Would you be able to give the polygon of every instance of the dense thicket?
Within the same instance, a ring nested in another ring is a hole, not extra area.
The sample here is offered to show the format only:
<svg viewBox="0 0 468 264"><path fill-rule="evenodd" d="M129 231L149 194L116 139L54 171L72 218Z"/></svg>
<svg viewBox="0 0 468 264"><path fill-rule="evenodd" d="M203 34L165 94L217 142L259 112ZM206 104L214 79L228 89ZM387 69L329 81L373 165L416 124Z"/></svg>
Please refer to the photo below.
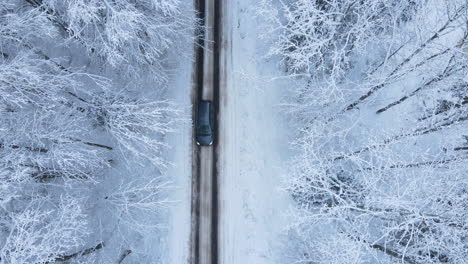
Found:
<svg viewBox="0 0 468 264"><path fill-rule="evenodd" d="M283 67L296 81L287 109L292 115L297 138L292 144L298 153L291 163L287 187L297 203L297 222L290 231L291 242L285 253L285 263L464 263L468 257L466 249L468 166L467 140L468 98L467 74L468 58L466 47L468 32L467 2L442 0L386 1L297 0L281 4L277 17L270 1L263 1L261 13L268 17L272 31L278 36L269 55L281 57Z"/></svg>
<svg viewBox="0 0 468 264"><path fill-rule="evenodd" d="M193 26L192 15L182 2L174 0L118 1L69 0L65 1L45 0L6 0L0 2L0 263L49 263L66 260L75 263L112 262L118 260L120 247L132 247L132 238L162 225L158 221L158 212L166 205L165 192L168 185L160 173L168 163L162 156L165 135L173 130L180 120L180 109L164 98L164 90L174 58L170 55L181 50L182 43L190 41ZM95 258L92 253L106 249L110 241L119 241L110 252L110 258Z"/></svg>

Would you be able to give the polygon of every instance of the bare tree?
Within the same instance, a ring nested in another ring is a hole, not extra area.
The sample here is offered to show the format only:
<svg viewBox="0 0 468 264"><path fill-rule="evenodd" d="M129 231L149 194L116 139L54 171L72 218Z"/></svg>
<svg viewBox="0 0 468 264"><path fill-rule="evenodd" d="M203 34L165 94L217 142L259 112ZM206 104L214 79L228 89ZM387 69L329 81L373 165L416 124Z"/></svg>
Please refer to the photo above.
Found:
<svg viewBox="0 0 468 264"><path fill-rule="evenodd" d="M143 234L162 227L165 225L157 221L163 211L167 209L172 202L167 198L167 194L171 187L169 182L159 177L155 177L151 179L138 178L138 175L133 174L132 176L136 176L135 180L123 182L115 189L105 196L103 200L114 217L116 221L139 234Z"/></svg>
<svg viewBox="0 0 468 264"><path fill-rule="evenodd" d="M106 89L103 94L95 97L92 102L92 106L89 109L97 124L105 129L113 138L118 145L125 151L126 155L132 155L138 159L149 160L159 169L165 168L168 164L161 155L162 151L167 146L164 142L165 135L174 131L185 120L182 115L183 111L179 106L167 101L156 101L145 99L131 98L123 93L114 93Z"/></svg>
<svg viewBox="0 0 468 264"><path fill-rule="evenodd" d="M87 263L113 251L117 240L130 240L156 230L164 225L161 215L170 203L167 199L168 183L161 175L168 163L163 154L166 134L176 131L178 124L185 121L181 107L164 99L164 89L174 62L172 54L181 55L180 47L192 38L195 21L187 5L179 0L108 1L94 0L8 0L0 2L0 263L55 263L60 262ZM148 82L157 83L157 93L151 92L151 97L135 94L132 84L143 79ZM108 228L93 223L101 220L118 231L113 238ZM107 181L116 169L128 172ZM122 262L132 252L127 249L116 262ZM110 210L93 211L97 206L104 206ZM99 240L93 237L97 232L105 232ZM97 190L103 190L102 199L96 198ZM142 255L134 250L132 240L130 244L134 255ZM115 239L108 243L103 237Z"/></svg>
<svg viewBox="0 0 468 264"><path fill-rule="evenodd" d="M51 15L52 19L70 39L78 41L86 50L90 57L108 63L124 75L139 77L144 69L149 70L155 80L162 83L167 81L167 54L182 41L190 39L195 23L192 17L186 15L185 5L177 0L167 0L163 1L147 0L137 2L125 0L113 1L105 1L95 0L91 1L77 0L58 1L54 0L29 0L28 3L35 9L44 10Z"/></svg>
<svg viewBox="0 0 468 264"><path fill-rule="evenodd" d="M2 246L0 250L0 255L2 262L11 263L50 263L65 255L71 251L84 245L84 238L89 235L89 230L79 201L69 196L63 196L60 201L57 207L51 207L51 201L36 199L29 204L25 209L18 212L12 212L8 214L7 236L3 240Z"/></svg>
<svg viewBox="0 0 468 264"><path fill-rule="evenodd" d="M291 143L297 154L291 161L286 187L296 202L297 210L293 213L297 218L288 229L291 241L285 248L284 257L287 263L459 263L468 257L464 249L466 224L465 199L467 159L463 130L468 118L466 111L466 57L462 47L466 37L466 1L431 0L427 1L363 1L304 1L280 2L280 16L272 18L275 14L263 0L260 14L267 15L279 37L270 53L280 56L294 82L291 89L292 99L285 104L291 119L291 127L295 128L297 138Z"/></svg>

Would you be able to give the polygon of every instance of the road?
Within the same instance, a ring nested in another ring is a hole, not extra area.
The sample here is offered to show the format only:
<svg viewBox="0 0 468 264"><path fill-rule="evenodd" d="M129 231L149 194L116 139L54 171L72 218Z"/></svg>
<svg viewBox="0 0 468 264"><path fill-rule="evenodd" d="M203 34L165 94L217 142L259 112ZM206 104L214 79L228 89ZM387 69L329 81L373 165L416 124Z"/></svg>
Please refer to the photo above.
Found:
<svg viewBox="0 0 468 264"><path fill-rule="evenodd" d="M195 264L208 264L217 263L217 190L216 167L216 159L215 152L218 145L216 138L213 146L197 146L195 141L193 142L192 163L192 217L191 246L190 263ZM199 0L194 3L199 12L200 18L204 18L204 22L206 30L203 39L199 39L195 64L194 87L192 94L193 116L193 120L196 120L196 111L199 100L208 100L213 102L215 107L215 114L217 107L218 69L217 48L217 44L215 40L218 36L216 32L217 28L216 4L217 0Z"/></svg>
<svg viewBox="0 0 468 264"><path fill-rule="evenodd" d="M246 263L265 264L272 263L272 251L281 244L279 237L282 228L288 224L288 219L282 216L289 206L289 197L277 188L283 174L282 160L287 160L287 136L281 132L286 130L277 119L279 115L278 102L283 86L265 80L262 76L277 76L281 74L275 63L267 64L258 60L258 50L266 51L267 45L256 41L261 30L257 23L255 1L249 0L226 1L220 0L198 0L200 16L205 18L206 26L205 41L199 43L197 60L197 79L192 98L195 109L199 99L211 99L215 105L216 119L216 139L213 147L197 147L193 142L193 183L191 264L241 264Z"/></svg>

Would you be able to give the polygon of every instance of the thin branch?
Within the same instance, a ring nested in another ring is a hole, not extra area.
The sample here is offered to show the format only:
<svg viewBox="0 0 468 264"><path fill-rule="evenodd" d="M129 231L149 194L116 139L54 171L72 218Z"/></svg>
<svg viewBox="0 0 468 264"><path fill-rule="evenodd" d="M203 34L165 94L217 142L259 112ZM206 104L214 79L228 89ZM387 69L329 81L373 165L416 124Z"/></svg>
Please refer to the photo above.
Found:
<svg viewBox="0 0 468 264"><path fill-rule="evenodd" d="M375 149L386 145L392 142L409 137L413 136L424 135L444 129L456 124L461 123L468 120L468 116L465 116L440 125L435 127L426 127L418 129L413 132L404 134L397 135L387 139L382 143L365 147L359 150L353 152L349 154L338 156L332 159L333 161L342 160L348 157L362 153L367 151L371 149Z"/></svg>

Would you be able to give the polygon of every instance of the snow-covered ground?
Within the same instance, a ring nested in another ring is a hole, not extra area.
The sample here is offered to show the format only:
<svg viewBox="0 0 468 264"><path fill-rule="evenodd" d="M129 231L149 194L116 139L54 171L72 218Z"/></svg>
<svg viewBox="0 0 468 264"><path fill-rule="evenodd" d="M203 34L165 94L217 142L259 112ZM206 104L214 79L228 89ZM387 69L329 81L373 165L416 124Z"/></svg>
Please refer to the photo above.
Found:
<svg viewBox="0 0 468 264"><path fill-rule="evenodd" d="M168 228L167 254L162 263L175 264L187 263L189 253L191 220L191 168L192 124L190 117L192 80L191 76L192 72L193 58L185 57L181 57L178 65L177 76L171 86L175 88L169 92L169 97L177 103L184 107L187 120L180 127L177 133L168 136L168 143L171 147L168 158L172 162L172 166L167 173L173 180L174 191L170 194L170 199L176 202L171 208L171 212L168 220L169 230ZM189 45L187 49L193 48Z"/></svg>
<svg viewBox="0 0 468 264"><path fill-rule="evenodd" d="M172 80L169 86L167 98L176 103L183 111L182 121L178 127L177 132L167 136L167 142L170 147L167 152L167 158L171 165L166 173L171 180L173 188L169 195L169 199L174 202L170 208L167 220L168 229L167 230L165 244L162 248L164 252L161 263L164 264L179 264L188 263L190 250L191 215L192 187L192 180L191 176L192 170L192 122L191 118L192 108L191 101L193 85L194 55L194 46L192 42L187 42L182 49L185 51L181 56L177 57L176 67L173 71ZM193 3L189 2L187 10L193 10Z"/></svg>
<svg viewBox="0 0 468 264"><path fill-rule="evenodd" d="M261 57L265 50L265 43L260 42L258 38L261 21L256 21L256 6L253 1L242 0L240 1L224 1L223 6L223 36L225 44L221 59L221 73L219 122L220 134L220 141L218 162L219 194L220 203L219 208L219 262L225 264L253 263L258 264L275 263L276 253L280 249L282 233L288 222L287 214L291 201L287 193L281 190L281 185L285 163L288 158L288 132L281 117L279 105L281 101L282 93L279 83L271 81L270 76L282 75L276 68L276 61L263 61Z"/></svg>

